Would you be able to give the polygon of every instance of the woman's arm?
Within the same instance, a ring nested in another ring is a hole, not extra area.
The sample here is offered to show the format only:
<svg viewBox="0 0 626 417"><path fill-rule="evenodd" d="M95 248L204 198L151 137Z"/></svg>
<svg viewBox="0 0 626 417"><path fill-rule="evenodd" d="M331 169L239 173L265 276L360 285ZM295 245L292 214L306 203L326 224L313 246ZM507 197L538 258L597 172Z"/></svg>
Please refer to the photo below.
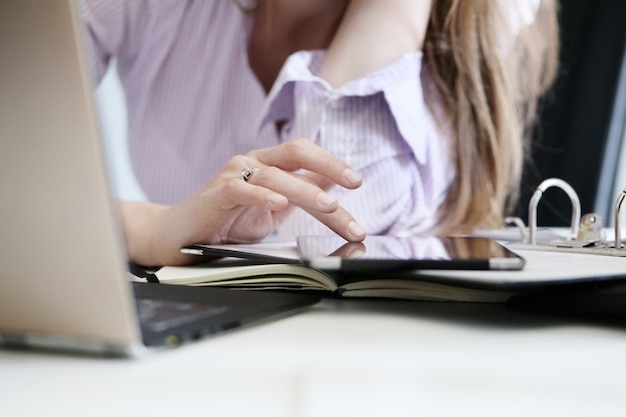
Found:
<svg viewBox="0 0 626 417"><path fill-rule="evenodd" d="M352 0L333 40L318 75L336 87L381 68L406 54L422 48L429 19L432 0Z"/></svg>

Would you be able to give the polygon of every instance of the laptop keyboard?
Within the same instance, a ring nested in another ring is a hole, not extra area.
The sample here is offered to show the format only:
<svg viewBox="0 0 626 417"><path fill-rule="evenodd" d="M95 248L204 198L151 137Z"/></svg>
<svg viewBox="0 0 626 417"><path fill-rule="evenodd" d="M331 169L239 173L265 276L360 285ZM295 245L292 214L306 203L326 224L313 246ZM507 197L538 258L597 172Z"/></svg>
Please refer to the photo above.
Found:
<svg viewBox="0 0 626 417"><path fill-rule="evenodd" d="M157 300L145 298L137 298L137 306L140 323L153 332L161 332L198 321L223 314L229 310L229 307L224 305L196 303L162 300Z"/></svg>

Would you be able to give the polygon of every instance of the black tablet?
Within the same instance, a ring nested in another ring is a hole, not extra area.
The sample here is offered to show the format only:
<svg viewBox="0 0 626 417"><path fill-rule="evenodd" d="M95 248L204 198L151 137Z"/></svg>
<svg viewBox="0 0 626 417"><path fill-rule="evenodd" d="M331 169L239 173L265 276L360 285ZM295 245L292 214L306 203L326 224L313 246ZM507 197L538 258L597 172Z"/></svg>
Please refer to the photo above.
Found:
<svg viewBox="0 0 626 417"><path fill-rule="evenodd" d="M467 270L520 270L525 266L525 259L493 240L480 237L441 237L421 236L417 237L369 236L361 243L351 243L334 236L299 236L297 240L297 248L301 262L316 269L334 271L382 271L430 269Z"/></svg>

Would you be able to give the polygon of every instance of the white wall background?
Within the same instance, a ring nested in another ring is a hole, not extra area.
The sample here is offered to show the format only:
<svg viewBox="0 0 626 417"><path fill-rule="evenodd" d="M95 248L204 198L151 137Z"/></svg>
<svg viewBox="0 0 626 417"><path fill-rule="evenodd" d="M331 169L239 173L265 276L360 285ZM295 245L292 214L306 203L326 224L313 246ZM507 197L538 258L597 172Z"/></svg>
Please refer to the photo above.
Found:
<svg viewBox="0 0 626 417"><path fill-rule="evenodd" d="M125 97L116 72L113 65L96 90L96 102L100 115L102 132L104 136L105 148L113 192L116 197L128 200L145 200L146 198L133 173L127 147L127 123Z"/></svg>

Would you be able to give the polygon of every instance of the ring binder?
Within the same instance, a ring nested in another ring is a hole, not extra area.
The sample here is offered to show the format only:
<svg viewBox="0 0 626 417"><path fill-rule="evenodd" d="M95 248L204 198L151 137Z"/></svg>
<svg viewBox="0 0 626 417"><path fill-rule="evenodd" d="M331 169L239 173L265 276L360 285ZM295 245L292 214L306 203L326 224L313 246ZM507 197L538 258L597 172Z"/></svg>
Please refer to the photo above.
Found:
<svg viewBox="0 0 626 417"><path fill-rule="evenodd" d="M581 216L581 208L580 201L576 192L566 181L558 178L548 178L540 183L530 200L529 209L528 239L527 239L523 220L516 217L507 217L505 220L507 224L514 224L520 229L521 237L521 242L513 245L516 247L526 249L534 249L560 251L622 257L626 257L626 249L621 241L621 209L623 202L626 198L626 187L620 194L615 205L615 243L605 242L602 226L603 222L602 216L595 213L589 213ZM572 219L570 229L570 236L560 239L555 239L537 243L537 207L545 191L552 187L557 187L563 190L571 200L572 206Z"/></svg>
<svg viewBox="0 0 626 417"><path fill-rule="evenodd" d="M620 250L622 246L621 241L621 229L620 225L621 211L621 207L625 197L626 197L626 188L622 190L622 191L618 197L616 204L615 213L615 248Z"/></svg>
<svg viewBox="0 0 626 417"><path fill-rule="evenodd" d="M543 194L548 188L557 187L566 192L572 204L571 234L573 238L577 238L581 215L581 207L579 198L576 192L568 183L561 179L557 178L550 178L543 181L537 188L530 201L529 208L529 243L532 245L536 244L537 214L537 210L538 204Z"/></svg>

